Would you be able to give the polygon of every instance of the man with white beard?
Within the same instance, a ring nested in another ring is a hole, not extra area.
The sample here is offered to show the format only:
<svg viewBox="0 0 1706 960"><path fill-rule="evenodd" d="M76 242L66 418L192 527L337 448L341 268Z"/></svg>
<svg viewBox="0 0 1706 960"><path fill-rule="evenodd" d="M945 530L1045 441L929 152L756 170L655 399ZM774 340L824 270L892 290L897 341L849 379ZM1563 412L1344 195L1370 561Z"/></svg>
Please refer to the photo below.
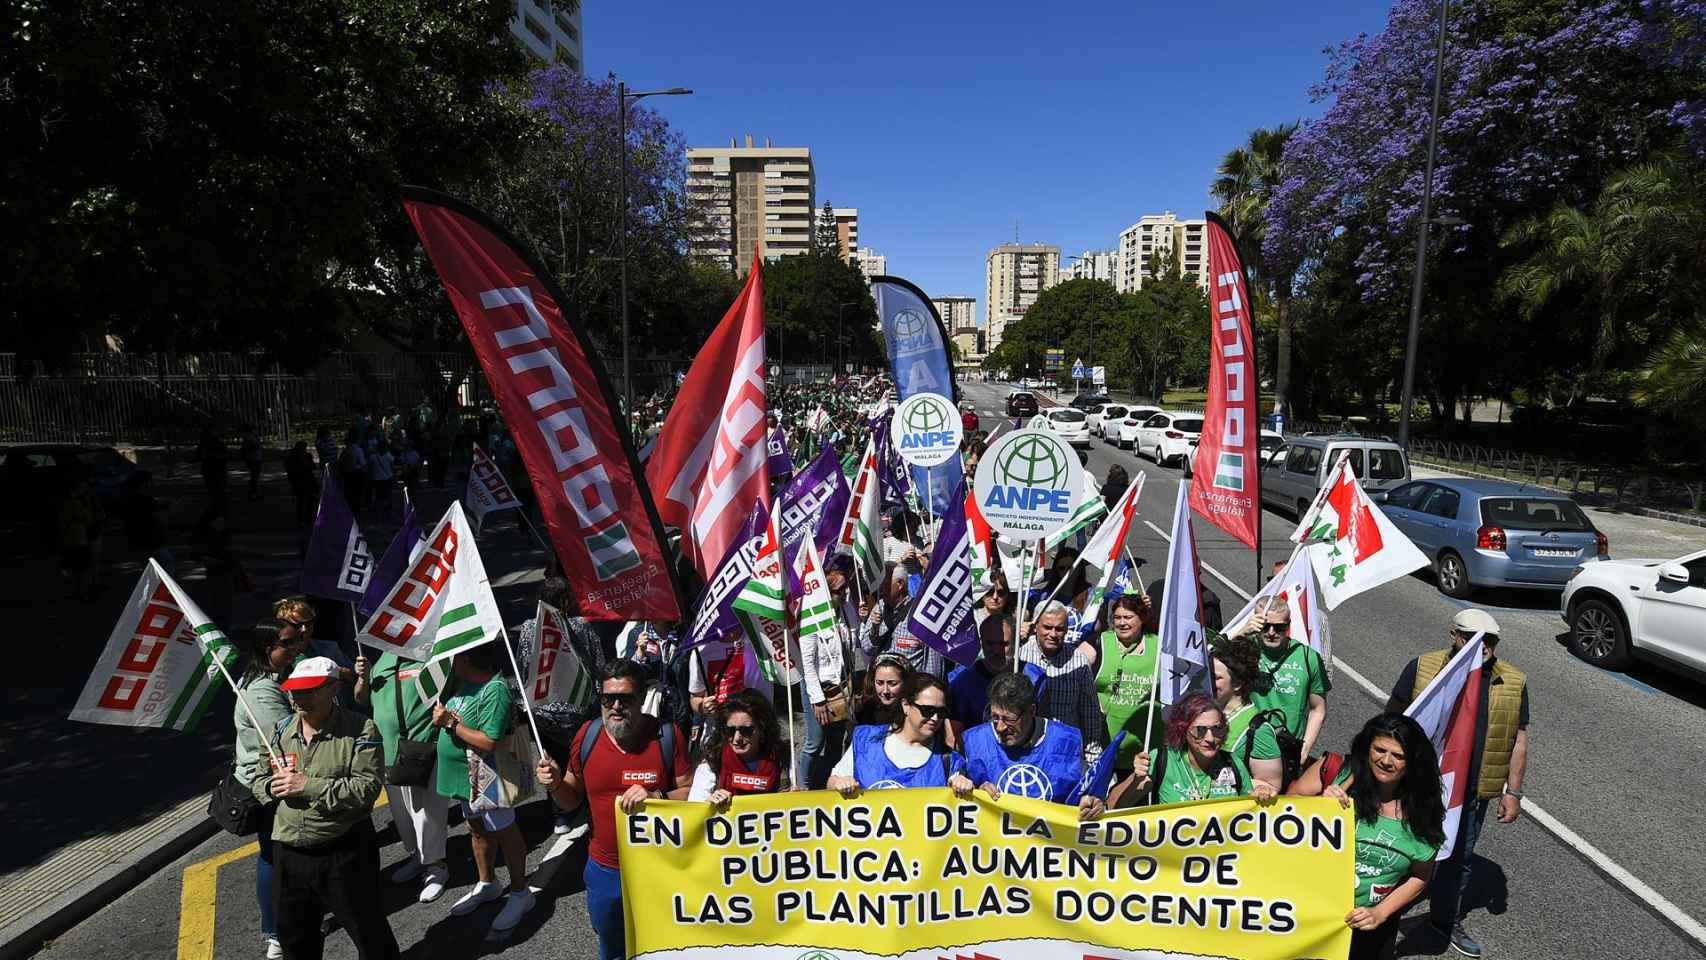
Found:
<svg viewBox="0 0 1706 960"><path fill-rule="evenodd" d="M646 668L632 660L618 659L608 663L600 684L600 715L584 725L574 739L565 773L549 758L540 759L536 775L562 809L574 809L585 799L589 806L591 833L584 879L588 911L599 942L599 960L624 957L625 933L619 869L615 806L630 814L642 810L647 799L685 799L691 786L687 741L675 724L663 724L640 710L648 682Z"/></svg>

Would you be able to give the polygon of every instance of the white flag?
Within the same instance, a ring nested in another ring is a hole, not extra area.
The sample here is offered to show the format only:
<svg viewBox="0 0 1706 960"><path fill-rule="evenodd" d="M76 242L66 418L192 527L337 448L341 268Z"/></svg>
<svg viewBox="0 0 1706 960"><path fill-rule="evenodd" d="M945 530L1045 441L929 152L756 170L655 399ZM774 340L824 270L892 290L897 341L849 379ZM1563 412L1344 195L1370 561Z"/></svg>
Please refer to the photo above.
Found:
<svg viewBox="0 0 1706 960"><path fill-rule="evenodd" d="M1289 638L1317 650L1330 676L1332 668L1332 644L1330 623L1322 603L1322 593L1309 558L1309 549L1301 546L1295 549L1290 559L1278 575L1272 578L1226 625L1226 635L1233 636L1244 633L1250 625L1257 603L1265 597L1282 597L1287 604L1290 614Z"/></svg>
<svg viewBox="0 0 1706 960"><path fill-rule="evenodd" d="M229 669L236 656L233 646L172 578L150 558L69 718L85 722L134 727L155 727L191 732L224 684L215 657Z"/></svg>
<svg viewBox="0 0 1706 960"><path fill-rule="evenodd" d="M567 622L563 613L542 600L537 607L535 633L537 647L523 667L529 674L521 679L524 688L531 688L530 695L533 702L563 701L580 708L590 707L595 698L596 691L594 678L569 641Z"/></svg>
<svg viewBox="0 0 1706 960"><path fill-rule="evenodd" d="M464 501L476 527L482 526L485 515L494 511L518 508L520 504L512 489L495 463L476 443L472 448L472 459Z"/></svg>
<svg viewBox="0 0 1706 960"><path fill-rule="evenodd" d="M1204 629L1201 622L1201 600L1198 559L1195 548L1188 501L1189 484L1180 482L1178 489L1160 616L1159 672L1161 680L1157 695L1161 702L1172 705L1189 692L1198 673L1208 666Z"/></svg>
<svg viewBox="0 0 1706 960"><path fill-rule="evenodd" d="M1430 564L1426 556L1394 525L1362 489L1351 468L1348 454L1342 454L1310 508L1305 512L1291 539L1305 546L1328 610L1335 609L1342 601Z"/></svg>

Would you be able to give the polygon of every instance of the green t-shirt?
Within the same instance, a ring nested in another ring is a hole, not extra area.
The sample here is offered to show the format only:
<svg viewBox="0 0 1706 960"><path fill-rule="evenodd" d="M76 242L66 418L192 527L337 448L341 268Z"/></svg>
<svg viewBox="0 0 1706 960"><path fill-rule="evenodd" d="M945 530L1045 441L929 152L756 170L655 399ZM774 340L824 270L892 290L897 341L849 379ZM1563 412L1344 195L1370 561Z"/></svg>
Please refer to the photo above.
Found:
<svg viewBox="0 0 1706 960"><path fill-rule="evenodd" d="M1414 835L1405 821L1379 815L1373 823L1355 822L1356 847L1355 862L1356 887L1354 905L1358 907L1371 907L1380 902L1406 878L1414 863L1432 861L1438 849Z"/></svg>
<svg viewBox="0 0 1706 960"><path fill-rule="evenodd" d="M1198 770L1193 764L1186 749L1163 747L1156 750L1157 754L1165 751L1166 759L1157 790L1158 801L1163 804L1197 800L1230 798L1243 795L1239 782L1242 775L1226 752L1222 751L1213 767L1212 773Z"/></svg>
<svg viewBox="0 0 1706 960"><path fill-rule="evenodd" d="M1273 678L1271 689L1266 693L1252 693L1252 701L1260 710L1277 709L1285 714L1288 729L1299 738L1304 736L1309 695L1314 694L1325 696L1331 686L1318 651L1290 639L1275 657L1266 646L1261 646L1261 669Z"/></svg>
<svg viewBox="0 0 1706 960"><path fill-rule="evenodd" d="M397 697L402 696L403 723L408 740L423 741L432 739L431 704L420 699L416 678L423 664L401 658L388 651L373 662L369 676L372 717L381 734L384 764L395 763L398 741L401 731L398 724Z"/></svg>
<svg viewBox="0 0 1706 960"><path fill-rule="evenodd" d="M1260 711L1254 704L1246 704L1227 718L1228 732L1226 740L1226 749L1238 765L1247 782L1252 779L1244 754L1247 738L1249 742L1251 760L1263 760L1280 759L1281 754L1273 723L1263 723L1251 729L1251 722Z"/></svg>
<svg viewBox="0 0 1706 960"><path fill-rule="evenodd" d="M501 676L494 675L482 684L460 691L445 702L445 707L459 715L463 724L497 740L510 731L514 695ZM465 745L455 739L449 730L440 729L437 742L437 791L444 796L457 799L468 799L472 793Z"/></svg>
<svg viewBox="0 0 1706 960"><path fill-rule="evenodd" d="M1111 630L1102 634L1100 664L1095 682L1097 695L1106 720L1110 739L1124 729L1126 733L1115 762L1116 771L1128 771L1133 768L1136 756L1145 745L1145 723L1148 719L1153 732L1148 742L1152 745L1161 743L1164 724L1165 705L1157 702L1151 713L1150 702L1159 646L1159 639L1154 634L1144 635L1141 652L1128 652Z"/></svg>

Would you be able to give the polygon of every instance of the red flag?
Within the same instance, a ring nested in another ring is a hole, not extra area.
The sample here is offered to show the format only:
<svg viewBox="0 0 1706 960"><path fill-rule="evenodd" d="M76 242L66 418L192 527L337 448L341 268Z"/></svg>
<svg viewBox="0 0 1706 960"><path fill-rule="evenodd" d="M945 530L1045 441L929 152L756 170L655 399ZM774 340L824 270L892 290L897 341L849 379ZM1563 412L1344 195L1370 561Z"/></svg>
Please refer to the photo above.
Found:
<svg viewBox="0 0 1706 960"><path fill-rule="evenodd" d="M555 552L574 591L580 615L593 620L679 620L681 615L660 524L625 429L611 415L618 406L601 366L581 332L566 323L560 305L565 298L530 253L480 211L434 191L405 186L404 205L464 327L519 450L541 508Z"/></svg>
<svg viewBox="0 0 1706 960"><path fill-rule="evenodd" d="M1257 407L1259 381L1256 369L1250 305L1243 267L1230 231L1214 213L1207 214L1211 317L1211 347L1206 408L1191 479L1190 508L1252 549L1256 546L1260 520L1260 506L1257 502L1259 425Z"/></svg>
<svg viewBox="0 0 1706 960"><path fill-rule="evenodd" d="M660 495L656 505L663 522L684 531L683 541L692 543L694 565L707 580L734 541L755 499L770 503L767 470L767 406L764 373L763 290L757 251L744 289L698 353L660 433L646 467L648 479Z"/></svg>

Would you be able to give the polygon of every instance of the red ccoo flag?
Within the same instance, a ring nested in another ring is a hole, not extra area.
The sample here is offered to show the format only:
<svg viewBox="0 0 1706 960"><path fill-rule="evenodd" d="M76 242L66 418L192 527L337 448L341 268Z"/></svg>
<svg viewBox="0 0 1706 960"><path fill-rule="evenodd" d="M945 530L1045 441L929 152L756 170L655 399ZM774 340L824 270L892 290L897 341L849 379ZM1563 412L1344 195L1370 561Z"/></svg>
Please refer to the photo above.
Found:
<svg viewBox="0 0 1706 960"><path fill-rule="evenodd" d="M693 543L693 561L700 574L708 579L735 540L755 499L770 504L767 470L767 405L764 371L763 291L759 257L756 250L745 288L698 353L660 433L646 468L648 481L661 495L656 503L663 522L684 531L683 541Z"/></svg>
<svg viewBox="0 0 1706 960"><path fill-rule="evenodd" d="M566 323L560 305L565 299L533 256L481 211L432 190L404 187L404 205L464 327L517 446L540 504L553 547L574 590L579 615L592 620L679 620L680 605L659 522L626 431L611 415L618 407L601 365L579 330Z"/></svg>
<svg viewBox="0 0 1706 960"><path fill-rule="evenodd" d="M1210 276L1211 344L1206 410L1194 462L1190 493L1191 509L1253 549L1257 546L1261 509L1257 502L1259 429L1257 403L1259 384L1256 369L1250 305L1243 266L1231 233L1213 212L1207 214L1208 254Z"/></svg>

